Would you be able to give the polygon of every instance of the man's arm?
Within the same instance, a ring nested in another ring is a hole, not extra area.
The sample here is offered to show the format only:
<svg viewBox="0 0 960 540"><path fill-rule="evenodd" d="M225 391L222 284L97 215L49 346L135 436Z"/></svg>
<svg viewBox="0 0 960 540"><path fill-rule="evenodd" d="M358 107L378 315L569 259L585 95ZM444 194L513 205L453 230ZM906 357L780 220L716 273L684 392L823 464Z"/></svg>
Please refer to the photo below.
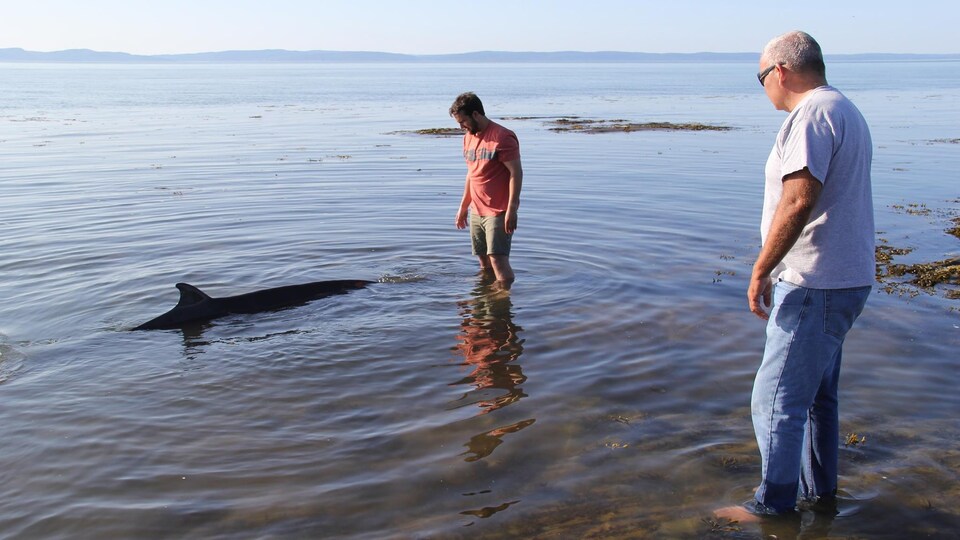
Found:
<svg viewBox="0 0 960 540"><path fill-rule="evenodd" d="M505 214L504 225L507 233L511 234L516 230L518 221L517 216L520 203L520 194L522 186L523 174L520 158L503 163L510 173L509 184L509 196L508 207Z"/></svg>
<svg viewBox="0 0 960 540"><path fill-rule="evenodd" d="M754 265L748 288L748 299L750 310L760 318L766 320L769 316L765 308L770 306L772 285L770 275L796 242L808 221L813 208L819 197L823 185L805 168L783 177L783 192L775 212L766 240Z"/></svg>
<svg viewBox="0 0 960 540"><path fill-rule="evenodd" d="M472 200L470 193L470 180L469 175L466 178L464 186L464 190L459 208L455 220L455 224L458 229L464 229L467 225L467 219L468 209Z"/></svg>

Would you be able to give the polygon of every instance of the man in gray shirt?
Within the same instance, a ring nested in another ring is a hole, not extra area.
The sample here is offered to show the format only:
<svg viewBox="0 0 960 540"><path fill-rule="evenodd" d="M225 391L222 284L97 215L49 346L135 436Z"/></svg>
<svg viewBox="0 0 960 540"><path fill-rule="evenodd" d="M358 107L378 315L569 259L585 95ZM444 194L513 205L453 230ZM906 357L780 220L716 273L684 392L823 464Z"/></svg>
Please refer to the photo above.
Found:
<svg viewBox="0 0 960 540"><path fill-rule="evenodd" d="M762 247L748 284L749 309L767 323L764 356L755 379L751 405L754 428L762 459L762 479L753 501L718 511L717 515L743 521L756 521L759 516L794 512L797 502L835 509L839 443L838 386L843 340L862 310L875 279L874 228L870 174L873 147L868 127L859 110L842 93L827 84L821 48L806 32L789 32L770 41L761 54L759 80L773 106L788 113L765 166L766 183L761 227Z"/></svg>

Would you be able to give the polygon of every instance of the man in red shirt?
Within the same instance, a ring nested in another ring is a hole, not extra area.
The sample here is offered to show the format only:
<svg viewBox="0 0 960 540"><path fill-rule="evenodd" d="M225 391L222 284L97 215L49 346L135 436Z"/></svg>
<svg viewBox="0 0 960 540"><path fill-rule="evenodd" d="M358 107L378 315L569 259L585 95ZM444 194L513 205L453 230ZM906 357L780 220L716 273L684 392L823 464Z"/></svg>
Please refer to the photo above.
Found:
<svg viewBox="0 0 960 540"><path fill-rule="evenodd" d="M497 281L504 287L509 287L516 277L509 262L512 235L517 227L517 217L523 173L521 165L518 139L513 132L487 118L480 100L474 93L468 92L458 96L449 110L450 114L465 131L463 141L463 153L467 168L464 191L455 222L458 229L466 228L468 209L472 208L469 221L473 251L479 260L481 271L486 272L492 270Z"/></svg>

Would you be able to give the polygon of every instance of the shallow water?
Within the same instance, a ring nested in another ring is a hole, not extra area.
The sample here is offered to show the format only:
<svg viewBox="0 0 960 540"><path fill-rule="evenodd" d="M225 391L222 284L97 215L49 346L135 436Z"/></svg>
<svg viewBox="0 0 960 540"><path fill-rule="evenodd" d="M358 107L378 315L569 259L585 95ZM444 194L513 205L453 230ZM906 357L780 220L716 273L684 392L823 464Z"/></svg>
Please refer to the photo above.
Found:
<svg viewBox="0 0 960 540"><path fill-rule="evenodd" d="M949 538L960 528L958 304L939 291L910 298L875 292L845 347L841 433L867 437L841 452L841 514L834 520L804 514L804 523L728 529L708 521L712 509L746 500L758 478L759 463L749 418L749 388L763 348L763 324L745 309L746 278L757 250L762 164L782 119L756 87L753 65L124 66L3 65L0 89L0 251L0 538L90 538L751 537L777 535ZM958 138L960 83L954 64L837 64L830 80L854 99L872 125L876 150L874 177L878 235L896 246L916 248L902 262L936 261L958 253L957 239L942 233L959 211L960 145L935 141ZM470 88L485 98L488 112L519 133L526 175L513 260L519 279L510 294L495 292L477 276L465 233L452 227L464 174L458 138L419 137L402 131L453 126L445 111L454 95ZM276 312L228 317L188 331L128 332L176 304L175 282L186 281L217 297L316 280L348 278L381 281L365 289ZM543 119L568 115L637 121L703 122L734 127L729 132L554 133ZM905 212L908 204L924 204L929 213Z"/></svg>

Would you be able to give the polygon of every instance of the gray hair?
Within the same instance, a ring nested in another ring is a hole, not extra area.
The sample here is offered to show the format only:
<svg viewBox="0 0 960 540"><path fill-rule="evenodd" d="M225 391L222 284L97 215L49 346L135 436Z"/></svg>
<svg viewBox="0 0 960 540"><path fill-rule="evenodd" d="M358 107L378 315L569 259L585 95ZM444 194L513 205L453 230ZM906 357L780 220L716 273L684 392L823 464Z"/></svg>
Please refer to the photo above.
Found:
<svg viewBox="0 0 960 540"><path fill-rule="evenodd" d="M813 37L803 31L792 31L772 39L763 49L762 57L766 58L773 64L784 65L797 73L813 73L825 78L825 66L820 46Z"/></svg>

